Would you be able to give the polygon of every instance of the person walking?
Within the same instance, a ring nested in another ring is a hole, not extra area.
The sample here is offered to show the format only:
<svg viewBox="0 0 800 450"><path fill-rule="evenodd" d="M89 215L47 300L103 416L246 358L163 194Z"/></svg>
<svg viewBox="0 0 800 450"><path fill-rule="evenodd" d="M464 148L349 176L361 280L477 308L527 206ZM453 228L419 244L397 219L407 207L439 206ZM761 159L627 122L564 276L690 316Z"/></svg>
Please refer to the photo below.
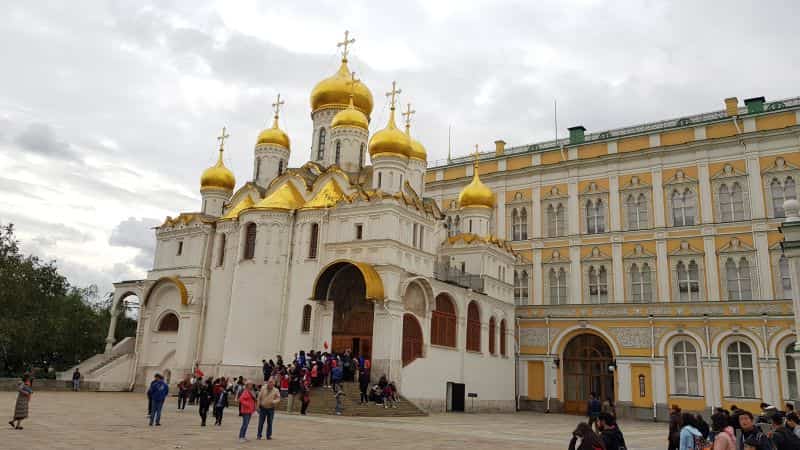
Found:
<svg viewBox="0 0 800 450"><path fill-rule="evenodd" d="M289 371L290 376L288 390L287 413L291 414L292 413L297 396L300 393L301 385L299 370L295 365Z"/></svg>
<svg viewBox="0 0 800 450"><path fill-rule="evenodd" d="M742 450L748 442L755 448L758 450L772 450L772 444L768 436L761 431L759 427L755 426L752 413L745 410L737 410L738 418L741 429L741 434L737 440L737 447Z"/></svg>
<svg viewBox="0 0 800 450"><path fill-rule="evenodd" d="M605 446L603 442L597 434L593 431L592 426L585 422L583 422L578 424L575 430L573 431L568 450L604 450ZM578 446L578 440L580 440L580 444Z"/></svg>
<svg viewBox="0 0 800 450"><path fill-rule="evenodd" d="M786 419L786 425L796 436L800 437L800 419L796 413L793 411L787 414Z"/></svg>
<svg viewBox="0 0 800 450"><path fill-rule="evenodd" d="M178 403L177 410L180 411L185 409L189 395L192 385L189 375L187 374L178 384Z"/></svg>
<svg viewBox="0 0 800 450"><path fill-rule="evenodd" d="M335 407L335 415L342 415L343 409L343 401L346 394L344 392L340 385L335 392L335 398L336 402Z"/></svg>
<svg viewBox="0 0 800 450"><path fill-rule="evenodd" d="M619 428L614 417L607 413L601 413L597 418L597 427L601 438L605 445L605 450L623 450L627 448L623 434Z"/></svg>
<svg viewBox="0 0 800 450"><path fill-rule="evenodd" d="M164 403L169 393L169 388L162 375L158 374L155 375L156 379L151 385L148 391L148 395L152 402L152 406L149 424L151 426L155 425L160 427L161 414Z"/></svg>
<svg viewBox="0 0 800 450"><path fill-rule="evenodd" d="M590 425L594 425L598 418L601 413L602 406L595 392L591 392L589 400L587 402L587 412Z"/></svg>
<svg viewBox="0 0 800 450"><path fill-rule="evenodd" d="M713 445L712 450L736 450L735 443L735 436L733 428L729 424L728 416L720 411L711 416L712 424L712 430L714 433Z"/></svg>
<svg viewBox="0 0 800 450"><path fill-rule="evenodd" d="M245 384L243 389L239 395L239 409L242 420L242 424L239 433L239 442L247 442L246 435L251 417L255 410L256 401L253 395L253 383L248 380Z"/></svg>
<svg viewBox="0 0 800 450"><path fill-rule="evenodd" d="M681 409L677 404L673 404L670 411L669 418L668 448L668 450L678 450L680 439L680 433L682 425L681 420Z"/></svg>
<svg viewBox="0 0 800 450"><path fill-rule="evenodd" d="M72 375L72 379L73 389L74 392L79 392L80 388L81 376L79 369L76 367Z"/></svg>
<svg viewBox="0 0 800 450"><path fill-rule="evenodd" d="M683 413L681 419L682 425L679 437L679 450L701 450L694 448L697 446L694 444L703 438L702 433L698 430L696 418L692 413Z"/></svg>
<svg viewBox="0 0 800 450"><path fill-rule="evenodd" d="M158 378L154 375L153 379L152 379L147 391L148 405L147 418L149 419L152 415L152 399L151 392L150 390L153 386L158 380Z"/></svg>
<svg viewBox="0 0 800 450"><path fill-rule="evenodd" d="M360 371L359 378L360 402L360 404L368 403L368 398L367 391L369 387L370 380L368 371L362 367Z"/></svg>
<svg viewBox="0 0 800 450"><path fill-rule="evenodd" d="M267 425L266 437L267 441L272 439L273 425L275 409L279 404L281 398L279 390L275 388L275 381L269 380L261 389L258 395L259 417L257 436L258 440L262 439L263 428L265 420Z"/></svg>
<svg viewBox="0 0 800 450"><path fill-rule="evenodd" d="M213 387L210 379L205 382L200 384L197 401L198 401L198 411L201 418L201 426L205 427L209 409L213 401Z"/></svg>
<svg viewBox="0 0 800 450"><path fill-rule="evenodd" d="M21 422L28 417L30 398L33 392L31 376L29 374L25 374L17 386L17 396L12 420L8 422L11 427L17 430L22 430Z"/></svg>
<svg viewBox="0 0 800 450"><path fill-rule="evenodd" d="M796 450L800 449L800 439L795 435L793 431L784 426L784 421L780 414L775 414L770 417L772 429L771 440L774 446L775 450Z"/></svg>
<svg viewBox="0 0 800 450"><path fill-rule="evenodd" d="M340 364L336 364L331 370L331 384L334 392L341 389L341 384L343 380L344 372L343 374L343 369Z"/></svg>
<svg viewBox="0 0 800 450"><path fill-rule="evenodd" d="M309 375L307 369L303 369L303 376L301 380L300 388L301 402L301 415L306 415L308 407L310 403L310 390L311 384Z"/></svg>
<svg viewBox="0 0 800 450"><path fill-rule="evenodd" d="M213 412L215 419L215 426L221 426L224 410L228 405L228 391L224 385L224 381L218 380L218 383L214 387L214 407Z"/></svg>

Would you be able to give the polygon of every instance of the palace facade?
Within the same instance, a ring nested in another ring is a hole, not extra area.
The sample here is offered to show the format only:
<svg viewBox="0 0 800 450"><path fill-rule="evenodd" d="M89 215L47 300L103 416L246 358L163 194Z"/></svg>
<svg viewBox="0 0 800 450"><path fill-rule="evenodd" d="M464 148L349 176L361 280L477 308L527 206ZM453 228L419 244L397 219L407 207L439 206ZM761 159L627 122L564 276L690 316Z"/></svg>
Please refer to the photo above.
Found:
<svg viewBox="0 0 800 450"><path fill-rule="evenodd" d="M763 97L738 102L737 98L726 98L724 110L590 134L581 126L571 127L567 139L509 148L497 140L495 151L479 155L482 179L496 194L492 235L509 241L521 260L514 266L513 281L516 307L519 399L521 408L582 413L590 391L614 400L621 414L643 418L666 418L668 405L676 404L687 410L707 411L716 406L736 405L756 412L761 401L776 404L798 399L798 374L793 355L795 338L789 265L780 247L784 200L797 198L800 164L800 99L767 102ZM459 235L471 226L459 209L458 194L473 174L467 157L430 164L425 176L426 194L436 199L445 215L450 235Z"/></svg>

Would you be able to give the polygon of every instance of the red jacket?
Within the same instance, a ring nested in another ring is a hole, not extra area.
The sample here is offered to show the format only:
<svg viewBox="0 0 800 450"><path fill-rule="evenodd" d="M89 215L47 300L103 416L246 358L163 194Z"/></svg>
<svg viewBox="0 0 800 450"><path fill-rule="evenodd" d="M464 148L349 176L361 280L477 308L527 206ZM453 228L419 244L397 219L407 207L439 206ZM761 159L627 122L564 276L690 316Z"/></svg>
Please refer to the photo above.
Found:
<svg viewBox="0 0 800 450"><path fill-rule="evenodd" d="M255 400L252 395L250 391L246 389L241 395L239 399L240 410L241 414L253 414L256 408L255 405Z"/></svg>

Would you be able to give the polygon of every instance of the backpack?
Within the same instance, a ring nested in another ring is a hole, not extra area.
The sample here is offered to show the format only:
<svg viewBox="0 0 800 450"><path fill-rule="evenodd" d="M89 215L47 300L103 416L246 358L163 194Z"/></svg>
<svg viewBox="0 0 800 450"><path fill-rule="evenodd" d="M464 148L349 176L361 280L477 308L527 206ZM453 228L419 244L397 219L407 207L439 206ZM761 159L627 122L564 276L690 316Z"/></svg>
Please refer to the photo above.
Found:
<svg viewBox="0 0 800 450"><path fill-rule="evenodd" d="M701 435L702 436L693 435L693 450L711 450L713 446L713 443Z"/></svg>

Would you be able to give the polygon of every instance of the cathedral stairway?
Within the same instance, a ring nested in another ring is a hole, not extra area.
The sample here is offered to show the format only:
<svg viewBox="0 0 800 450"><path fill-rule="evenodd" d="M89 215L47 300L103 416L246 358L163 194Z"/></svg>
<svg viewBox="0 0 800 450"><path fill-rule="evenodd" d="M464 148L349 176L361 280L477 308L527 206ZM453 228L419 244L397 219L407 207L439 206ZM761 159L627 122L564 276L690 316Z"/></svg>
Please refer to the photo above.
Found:
<svg viewBox="0 0 800 450"><path fill-rule="evenodd" d="M367 404L359 404L360 394L358 383L346 382L341 385L346 395L343 399L343 416L378 417L405 417L424 416L428 414L401 396L396 408L385 408L381 405L371 402ZM336 402L334 394L331 388L319 387L313 387L311 393L308 414L319 414L334 415ZM299 414L301 403L299 394L292 412ZM281 405L284 412L286 405L286 400L282 400Z"/></svg>

